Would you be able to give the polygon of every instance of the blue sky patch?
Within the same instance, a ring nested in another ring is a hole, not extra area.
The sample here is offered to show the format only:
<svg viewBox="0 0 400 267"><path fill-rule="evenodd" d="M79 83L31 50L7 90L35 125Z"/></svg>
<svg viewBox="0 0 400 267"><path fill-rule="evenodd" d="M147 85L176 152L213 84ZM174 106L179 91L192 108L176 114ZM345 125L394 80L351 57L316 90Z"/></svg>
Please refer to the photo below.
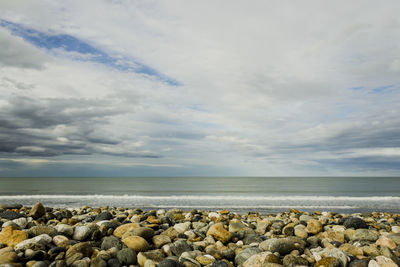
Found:
<svg viewBox="0 0 400 267"><path fill-rule="evenodd" d="M32 29L26 28L19 24L0 19L0 26L1 26L9 30L13 34L21 37L26 41L34 45L34 46L46 49L50 51L57 49L62 49L68 52L76 52L78 55L71 55L70 58L82 61L90 61L106 65L120 71L133 72L148 75L159 79L171 85L177 86L181 84L175 80L160 73L151 67L123 56L122 58L111 56L105 52L73 36L66 34L53 35L45 33Z"/></svg>

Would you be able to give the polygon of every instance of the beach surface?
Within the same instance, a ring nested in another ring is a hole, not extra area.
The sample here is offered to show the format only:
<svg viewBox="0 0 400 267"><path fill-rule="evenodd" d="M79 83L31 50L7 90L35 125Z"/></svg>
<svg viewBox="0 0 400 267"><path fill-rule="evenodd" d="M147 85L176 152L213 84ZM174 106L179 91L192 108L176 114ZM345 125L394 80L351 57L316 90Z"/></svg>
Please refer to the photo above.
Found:
<svg viewBox="0 0 400 267"><path fill-rule="evenodd" d="M203 266L222 267L233 266L254 267L258 266L273 267L307 266L344 267L394 267L400 264L400 216L394 213L384 212L368 212L351 214L319 211L305 212L293 209L278 213L264 214L253 212L238 213L227 210L211 211L194 209L186 211L179 209L169 209L142 210L136 208L96 207L64 208L44 206L39 202L32 206L25 206L18 204L0 204L0 266L27 266L31 267L62 266L156 266L163 267L184 266L199 267Z"/></svg>

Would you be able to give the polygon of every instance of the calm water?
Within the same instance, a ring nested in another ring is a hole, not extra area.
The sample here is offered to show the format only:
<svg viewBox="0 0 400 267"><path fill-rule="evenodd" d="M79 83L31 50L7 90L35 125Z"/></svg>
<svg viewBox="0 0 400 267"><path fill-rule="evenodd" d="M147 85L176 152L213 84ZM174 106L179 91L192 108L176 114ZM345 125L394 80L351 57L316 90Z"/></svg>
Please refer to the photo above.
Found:
<svg viewBox="0 0 400 267"><path fill-rule="evenodd" d="M20 203L26 205L31 205L38 201L50 206L75 207L84 205L99 206L103 205L148 208L169 208L174 207L187 208L221 209L225 208L238 211L245 211L256 210L262 212L274 212L286 210L292 207L304 210L328 210L350 212L359 212L376 210L400 212L400 178L386 177L295 177L278 178L266 177L228 177L170 178L166 177L150 178L111 178L0 178L0 203Z"/></svg>

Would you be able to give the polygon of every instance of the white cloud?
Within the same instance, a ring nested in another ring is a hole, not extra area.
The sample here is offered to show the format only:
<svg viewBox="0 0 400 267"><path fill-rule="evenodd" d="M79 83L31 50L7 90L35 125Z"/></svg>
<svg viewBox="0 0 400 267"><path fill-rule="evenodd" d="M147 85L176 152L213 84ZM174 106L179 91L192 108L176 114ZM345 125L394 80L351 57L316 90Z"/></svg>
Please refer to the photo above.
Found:
<svg viewBox="0 0 400 267"><path fill-rule="evenodd" d="M322 161L339 159L344 150L354 158L370 153L376 156L385 156L382 149L395 150L400 144L393 136L399 134L398 107L399 93L398 62L400 31L397 11L400 5L396 0L384 4L371 1L337 1L329 3L317 1L287 4L261 1L246 3L227 1L194 3L185 1L152 2L94 1L45 2L35 3L24 1L1 2L0 17L51 34L70 34L112 55L129 58L152 67L159 72L180 82L181 86L171 86L157 78L130 72L122 72L100 64L71 60L77 55L73 52L44 55L46 51L35 48L0 28L0 42L6 44L17 43L16 51L0 52L0 61L4 64L0 70L1 106L10 108L14 96L28 96L45 106L56 99L68 100L68 107L63 110L63 115L76 116L76 122L61 122L48 128L30 129L28 132L48 136L54 144L75 145L87 142L80 132L84 128L88 130L87 136L93 140L108 139L107 144L88 144L83 150L101 154L159 155L157 162L164 164L192 166L241 166L242 173L257 175L325 173L353 173L347 165L326 167ZM394 85L390 93L373 93L373 88ZM80 116L91 117L87 126ZM154 164L154 159L142 159L148 164ZM22 147L36 147L25 143ZM349 88L363 87L357 91Z"/></svg>

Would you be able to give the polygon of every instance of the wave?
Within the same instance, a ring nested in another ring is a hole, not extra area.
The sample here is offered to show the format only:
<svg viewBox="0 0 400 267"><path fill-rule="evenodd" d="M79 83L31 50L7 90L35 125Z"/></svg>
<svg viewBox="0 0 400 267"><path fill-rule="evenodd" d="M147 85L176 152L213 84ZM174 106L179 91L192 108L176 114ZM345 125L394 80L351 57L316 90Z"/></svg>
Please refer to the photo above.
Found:
<svg viewBox="0 0 400 267"><path fill-rule="evenodd" d="M165 196L157 195L159 196L139 195L103 195L99 194L87 195L72 195L68 194L53 195L49 194L43 195L36 194L34 195L4 195L0 196L0 200L29 199L89 199L110 199L133 200L195 200L199 201L206 200L217 200L252 201L325 201L365 201L369 202L392 201L400 201L400 197L396 196L361 196L363 197L355 196L283 196L224 196L216 195L212 196L208 195L177 195Z"/></svg>

